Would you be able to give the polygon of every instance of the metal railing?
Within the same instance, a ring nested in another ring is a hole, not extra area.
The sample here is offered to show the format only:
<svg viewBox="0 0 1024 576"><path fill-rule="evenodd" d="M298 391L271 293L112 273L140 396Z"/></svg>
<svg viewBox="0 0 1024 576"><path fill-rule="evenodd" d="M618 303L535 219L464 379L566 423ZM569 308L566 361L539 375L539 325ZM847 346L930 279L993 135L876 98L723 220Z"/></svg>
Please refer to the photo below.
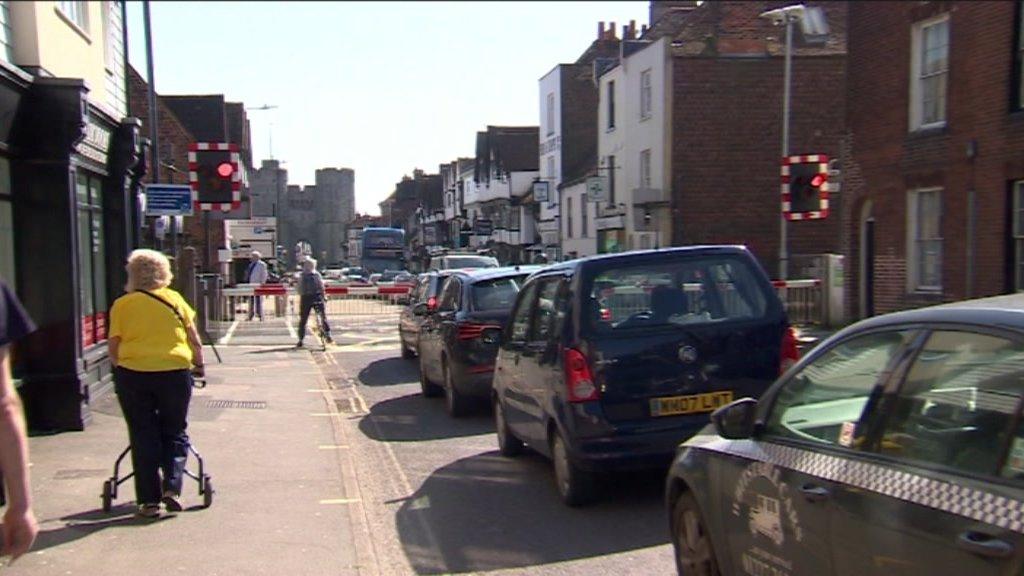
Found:
<svg viewBox="0 0 1024 576"><path fill-rule="evenodd" d="M390 286L327 286L325 308L327 316L379 315L398 314L408 300L412 285L394 285ZM222 320L230 321L240 318L248 318L250 310L257 298L261 300L262 309L264 317L283 317L289 314L295 315L299 313L300 298L293 287L281 285L227 287L221 291L223 306L226 313Z"/></svg>
<svg viewBox="0 0 1024 576"><path fill-rule="evenodd" d="M775 280L773 284L779 297L783 304L791 324L800 325L823 325L825 317L823 290L821 279L799 279L797 280Z"/></svg>

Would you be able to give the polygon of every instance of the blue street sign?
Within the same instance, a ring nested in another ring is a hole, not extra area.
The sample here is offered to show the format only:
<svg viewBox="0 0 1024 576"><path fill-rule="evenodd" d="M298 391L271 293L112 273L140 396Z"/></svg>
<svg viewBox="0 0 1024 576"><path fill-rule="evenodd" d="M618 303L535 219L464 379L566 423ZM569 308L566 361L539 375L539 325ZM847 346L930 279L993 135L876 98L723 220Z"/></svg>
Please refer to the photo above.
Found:
<svg viewBox="0 0 1024 576"><path fill-rule="evenodd" d="M146 198L146 216L193 216L192 192L189 185L158 184L147 184L145 188Z"/></svg>

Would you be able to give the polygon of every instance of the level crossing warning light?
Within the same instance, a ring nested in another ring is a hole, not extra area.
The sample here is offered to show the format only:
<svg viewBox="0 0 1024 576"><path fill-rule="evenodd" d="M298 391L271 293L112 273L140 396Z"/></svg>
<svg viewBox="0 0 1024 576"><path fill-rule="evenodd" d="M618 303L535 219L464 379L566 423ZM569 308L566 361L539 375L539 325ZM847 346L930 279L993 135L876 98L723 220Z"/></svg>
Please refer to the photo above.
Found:
<svg viewBox="0 0 1024 576"><path fill-rule="evenodd" d="M240 207L241 172L238 145L230 143L197 142L189 146L189 178L194 209L206 211L219 210L226 212Z"/></svg>
<svg viewBox="0 0 1024 576"><path fill-rule="evenodd" d="M781 167L781 181L782 211L785 218L790 221L800 220L823 219L829 215L829 158L823 154L812 154L810 155L795 155L783 157Z"/></svg>

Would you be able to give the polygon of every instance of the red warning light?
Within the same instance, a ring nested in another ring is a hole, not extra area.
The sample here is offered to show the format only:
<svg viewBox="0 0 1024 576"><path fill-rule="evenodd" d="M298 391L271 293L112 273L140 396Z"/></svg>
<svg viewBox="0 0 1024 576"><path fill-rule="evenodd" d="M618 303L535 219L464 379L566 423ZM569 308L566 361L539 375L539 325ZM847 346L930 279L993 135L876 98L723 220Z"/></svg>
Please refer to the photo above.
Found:
<svg viewBox="0 0 1024 576"><path fill-rule="evenodd" d="M825 177L821 174L817 174L819 175L814 176L811 182L811 186L816 188L821 187L825 180Z"/></svg>
<svg viewBox="0 0 1024 576"><path fill-rule="evenodd" d="M227 178L233 175L234 169L231 163L227 162L221 162L217 167L217 172L220 177Z"/></svg>

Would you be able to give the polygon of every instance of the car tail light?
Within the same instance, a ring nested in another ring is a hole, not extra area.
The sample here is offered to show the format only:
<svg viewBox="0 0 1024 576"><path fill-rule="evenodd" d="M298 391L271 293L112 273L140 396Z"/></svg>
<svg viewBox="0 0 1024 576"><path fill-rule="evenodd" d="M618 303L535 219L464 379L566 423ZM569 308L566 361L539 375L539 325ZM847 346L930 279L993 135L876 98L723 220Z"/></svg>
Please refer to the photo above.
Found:
<svg viewBox="0 0 1024 576"><path fill-rule="evenodd" d="M612 314L610 310L606 308L600 308L600 320L606 322L612 321Z"/></svg>
<svg viewBox="0 0 1024 576"><path fill-rule="evenodd" d="M577 349L566 349L564 355L565 380L567 385L569 401L575 403L596 400L601 396L594 382L586 357Z"/></svg>
<svg viewBox="0 0 1024 576"><path fill-rule="evenodd" d="M469 340L476 339L482 336L485 330L499 328L497 325L472 322L466 322L458 325L458 329L457 336L459 340Z"/></svg>
<svg viewBox="0 0 1024 576"><path fill-rule="evenodd" d="M780 374L782 374L796 363L799 359L799 351L797 345L797 337L795 329L789 325L784 333L781 346Z"/></svg>
<svg viewBox="0 0 1024 576"><path fill-rule="evenodd" d="M432 310L436 309L437 305L437 298L433 296L430 296L426 302L428 310Z"/></svg>

